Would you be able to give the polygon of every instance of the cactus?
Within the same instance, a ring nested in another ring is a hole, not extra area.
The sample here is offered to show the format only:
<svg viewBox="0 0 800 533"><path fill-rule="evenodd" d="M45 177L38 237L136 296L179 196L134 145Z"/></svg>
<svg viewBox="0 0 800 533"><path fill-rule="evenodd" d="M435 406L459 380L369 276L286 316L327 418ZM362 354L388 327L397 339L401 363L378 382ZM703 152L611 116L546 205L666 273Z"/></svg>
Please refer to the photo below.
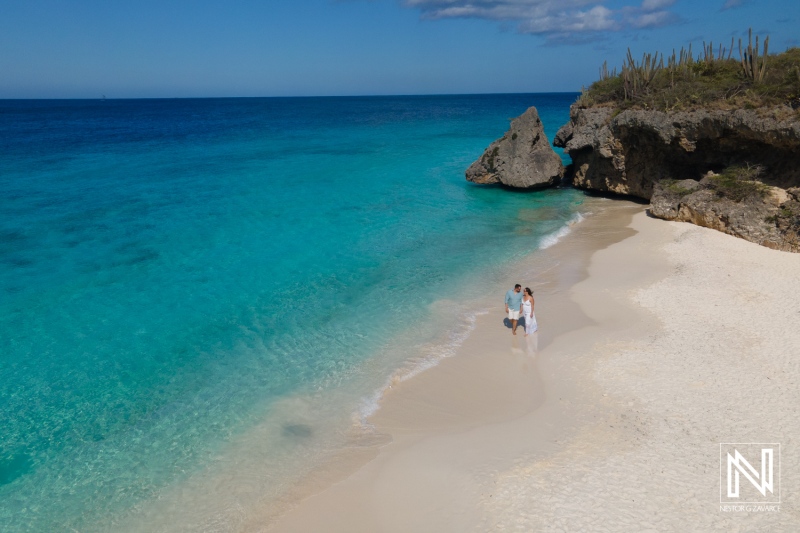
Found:
<svg viewBox="0 0 800 533"><path fill-rule="evenodd" d="M731 46L730 49L723 47L721 43L718 46L717 54L714 53L713 42L709 42L708 46L705 42L703 42L704 52L704 59L706 63L711 64L715 61L721 61L726 59L725 54L728 53L727 59L730 59L733 50L734 38L732 38Z"/></svg>
<svg viewBox="0 0 800 533"><path fill-rule="evenodd" d="M742 46L742 40L739 38L739 45L740 61L745 77L755 82L762 82L766 72L769 38L769 36L765 37L764 42L764 51L759 59L759 38L757 34L754 47L753 48L752 35L752 28L748 30L749 40L747 48L743 53Z"/></svg>
<svg viewBox="0 0 800 533"><path fill-rule="evenodd" d="M710 42L707 46L704 40L703 45L704 59L707 64L713 63L715 58L713 48L713 42Z"/></svg>
<svg viewBox="0 0 800 533"><path fill-rule="evenodd" d="M609 72L608 68L607 61L605 61L600 69L600 79L605 80L617 77L617 72L616 68Z"/></svg>
<svg viewBox="0 0 800 533"><path fill-rule="evenodd" d="M631 99L642 93L653 80L659 71L664 68L664 63L663 54L659 60L659 54L657 51L654 55L647 53L643 54L641 62L637 64L632 55L630 48L628 48L626 61L622 65L622 77L624 90L626 99Z"/></svg>
<svg viewBox="0 0 800 533"><path fill-rule="evenodd" d="M740 59L733 58L737 37L731 38L730 47L719 42L701 41L703 51L698 51L695 44L673 49L670 53L645 53L635 59L629 47L620 68L611 69L607 60L599 68L600 78L581 97L582 103L596 100L598 104L616 102L622 109L632 107L668 109L693 108L708 102L724 102L724 108L740 105L753 106L790 103L794 110L800 107L800 68L797 63L798 51L793 49L778 55L769 49L770 36L757 36L753 42L753 32L750 28L748 42L742 31L739 47Z"/></svg>
<svg viewBox="0 0 800 533"><path fill-rule="evenodd" d="M578 99L578 103L583 107L591 107L595 102L591 95L586 87L582 86L581 89L581 94Z"/></svg>
<svg viewBox="0 0 800 533"><path fill-rule="evenodd" d="M674 49L672 55L668 58L667 67L670 72L671 87L674 87L676 74L680 78L687 80L695 77L695 71L691 68L695 61L692 49L692 44L690 44L688 50L682 47L679 53L676 53ZM706 62L710 63L716 60L713 53L713 44L706 45L704 42L704 58ZM724 47L720 53L724 55Z"/></svg>

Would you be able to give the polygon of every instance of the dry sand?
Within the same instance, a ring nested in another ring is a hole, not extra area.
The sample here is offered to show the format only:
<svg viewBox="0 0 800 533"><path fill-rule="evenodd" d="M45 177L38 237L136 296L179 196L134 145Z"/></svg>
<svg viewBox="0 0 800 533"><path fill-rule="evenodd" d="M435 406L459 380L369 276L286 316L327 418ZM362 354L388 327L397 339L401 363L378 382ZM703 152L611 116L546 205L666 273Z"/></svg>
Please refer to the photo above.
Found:
<svg viewBox="0 0 800 533"><path fill-rule="evenodd" d="M800 463L798 456L800 393L800 255L778 252L699 227L647 218L643 207L619 201L576 227L572 234L537 256L560 265L545 276L536 271L537 259L525 260L516 271L520 280L534 279L540 333L534 338L513 337L502 324L501 293L494 311L483 316L456 356L388 391L372 420L376 441L388 442L315 486L312 493L275 521L248 524L251 531L318 532L621 531L800 531ZM780 512L724 512L719 505L719 442L780 442L782 447Z"/></svg>

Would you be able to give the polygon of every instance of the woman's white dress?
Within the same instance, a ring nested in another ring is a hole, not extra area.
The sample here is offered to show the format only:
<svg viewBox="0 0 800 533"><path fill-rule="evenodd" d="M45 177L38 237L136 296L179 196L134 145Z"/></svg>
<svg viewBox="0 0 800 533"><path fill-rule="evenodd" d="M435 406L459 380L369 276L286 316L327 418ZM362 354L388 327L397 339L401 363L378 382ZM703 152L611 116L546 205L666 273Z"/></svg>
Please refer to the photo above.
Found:
<svg viewBox="0 0 800 533"><path fill-rule="evenodd" d="M532 311L532 304L530 300L523 300L523 315L525 318L525 333L530 334L538 330L538 326L536 320L535 315Z"/></svg>

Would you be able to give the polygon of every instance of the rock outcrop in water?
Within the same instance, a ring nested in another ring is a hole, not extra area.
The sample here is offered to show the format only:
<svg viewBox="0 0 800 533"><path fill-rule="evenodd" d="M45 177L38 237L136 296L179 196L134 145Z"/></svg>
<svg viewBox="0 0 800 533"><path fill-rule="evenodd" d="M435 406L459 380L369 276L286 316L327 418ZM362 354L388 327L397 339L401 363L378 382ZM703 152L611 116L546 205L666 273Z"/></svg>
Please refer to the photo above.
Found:
<svg viewBox="0 0 800 533"><path fill-rule="evenodd" d="M501 138L493 142L485 151L482 156L466 170L466 180L480 184L501 184L511 187L525 189L549 187L560 182L564 172L564 168L560 156L552 149L544 132L543 126L535 107L530 107L526 112L512 121L509 131Z"/></svg>
<svg viewBox="0 0 800 533"><path fill-rule="evenodd" d="M800 251L800 205L797 194L800 176L800 116L789 106L779 106L771 109L705 110L666 112L630 109L622 111L612 106L582 107L576 104L571 107L570 121L558 131L553 143L563 148L573 158L567 174L576 187L602 192L630 195L651 201L653 214L661 218L686 221L720 230L763 245L783 250ZM757 176L752 179L738 177L731 169L758 169Z"/></svg>

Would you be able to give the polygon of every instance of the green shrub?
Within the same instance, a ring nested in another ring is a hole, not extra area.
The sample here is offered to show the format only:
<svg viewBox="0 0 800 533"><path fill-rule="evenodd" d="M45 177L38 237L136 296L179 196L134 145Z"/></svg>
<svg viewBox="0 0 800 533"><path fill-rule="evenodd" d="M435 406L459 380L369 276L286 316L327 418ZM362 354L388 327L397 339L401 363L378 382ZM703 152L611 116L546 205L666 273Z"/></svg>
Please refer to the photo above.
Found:
<svg viewBox="0 0 800 533"><path fill-rule="evenodd" d="M678 184L678 180L665 179L660 181L662 188L669 192L680 196L684 196L691 193L697 191L695 190L685 189Z"/></svg>
<svg viewBox="0 0 800 533"><path fill-rule="evenodd" d="M720 174L710 178L710 185L720 197L724 197L734 201L739 202L752 197L764 197L768 191L768 187L756 179L763 173L763 167L756 165L752 166L748 165L746 166L732 166L727 168Z"/></svg>
<svg viewBox="0 0 800 533"><path fill-rule="evenodd" d="M783 206L777 214L765 217L764 222L776 224L782 219L790 219L796 215L791 209Z"/></svg>

